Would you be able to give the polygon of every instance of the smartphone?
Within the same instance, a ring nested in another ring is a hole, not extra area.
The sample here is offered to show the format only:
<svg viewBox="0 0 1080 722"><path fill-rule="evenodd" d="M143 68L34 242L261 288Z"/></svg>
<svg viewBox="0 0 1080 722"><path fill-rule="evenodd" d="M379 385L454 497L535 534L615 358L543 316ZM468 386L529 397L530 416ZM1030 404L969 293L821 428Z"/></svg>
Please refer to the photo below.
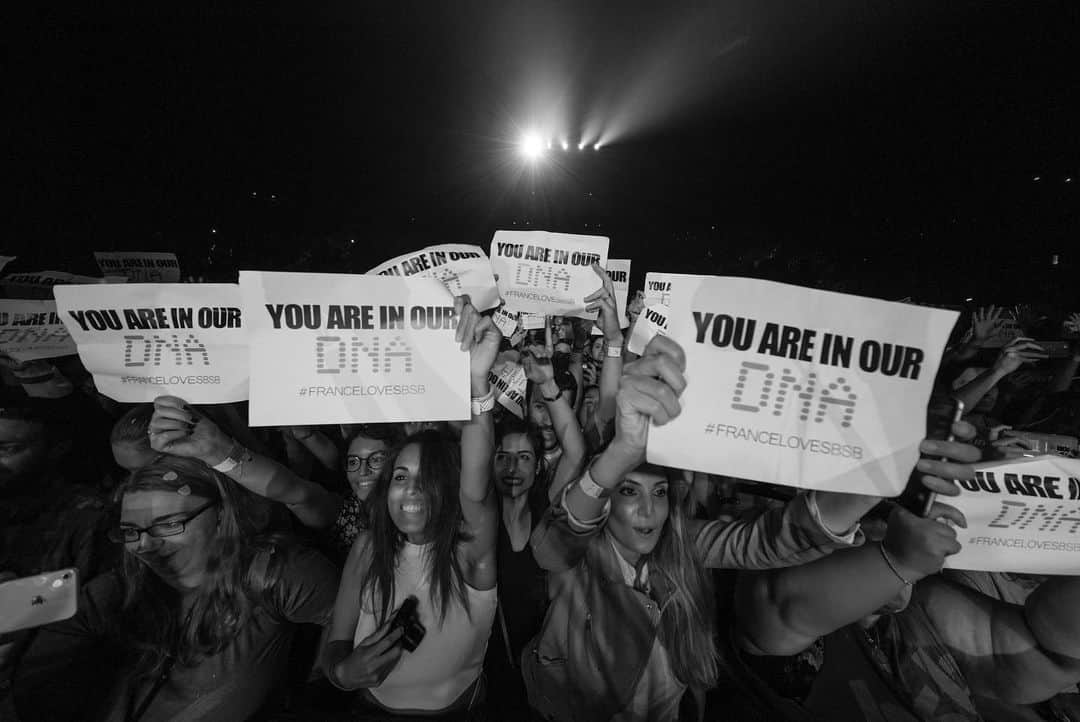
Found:
<svg viewBox="0 0 1080 722"><path fill-rule="evenodd" d="M964 408L964 402L958 399L954 399L954 407L946 439L949 442L955 441L955 435L952 431L952 425L961 420L963 416ZM925 499L922 506L921 516L927 517L935 500L936 494L932 492L925 491ZM947 461L946 457L942 457L940 461Z"/></svg>
<svg viewBox="0 0 1080 722"><path fill-rule="evenodd" d="M71 618L77 610L78 578L76 569L70 568L7 581L0 584L0 634L36 627Z"/></svg>
<svg viewBox="0 0 1080 722"><path fill-rule="evenodd" d="M1047 352L1049 359L1068 358L1071 354L1070 341L1066 340L1057 340L1053 341L1037 341L1035 342Z"/></svg>
<svg viewBox="0 0 1080 722"><path fill-rule="evenodd" d="M933 492L925 488L914 472L904 492L898 500L899 504L914 513L924 517L928 515L936 496ZM949 418L948 427L945 431L947 441L954 441L955 437L951 429L952 425L962 418L964 411L964 403L958 399L953 399L953 404ZM940 432L939 427L935 426L931 431L932 436Z"/></svg>
<svg viewBox="0 0 1080 722"><path fill-rule="evenodd" d="M391 626L391 630L398 627L403 629L401 640L402 647L409 652L414 652L423 639L426 633L426 627L419 621L418 608L418 598L410 595L402 604L395 614Z"/></svg>

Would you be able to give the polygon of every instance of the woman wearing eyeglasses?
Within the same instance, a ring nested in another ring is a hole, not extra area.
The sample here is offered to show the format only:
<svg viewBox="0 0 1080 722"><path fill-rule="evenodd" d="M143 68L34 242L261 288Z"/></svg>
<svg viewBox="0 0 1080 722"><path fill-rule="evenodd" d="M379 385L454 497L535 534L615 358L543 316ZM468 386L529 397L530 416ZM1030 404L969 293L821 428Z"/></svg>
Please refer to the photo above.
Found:
<svg viewBox="0 0 1080 722"><path fill-rule="evenodd" d="M285 537L257 536L245 513L249 493L196 460L165 456L137 471L118 489L119 521L108 536L124 548L122 571L95 579L82 590L77 617L42 630L33 652L45 658L58 643L78 639L75 655L95 675L115 670L117 684L105 698L103 718L111 722L155 722L169 720L245 721L271 700L287 669L292 638L299 623L325 624L331 615L337 586L337 572L328 560L317 552L286 542ZM111 670L100 650L119 646L122 663ZM82 718L97 719L94 709L84 709ZM55 689L65 689L65 681L57 679Z"/></svg>

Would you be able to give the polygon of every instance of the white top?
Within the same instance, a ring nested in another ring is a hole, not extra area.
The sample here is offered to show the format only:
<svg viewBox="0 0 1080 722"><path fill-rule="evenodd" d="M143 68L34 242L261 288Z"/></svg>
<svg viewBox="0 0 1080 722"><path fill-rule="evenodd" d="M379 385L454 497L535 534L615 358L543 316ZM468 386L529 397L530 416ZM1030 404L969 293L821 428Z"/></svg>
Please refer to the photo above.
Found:
<svg viewBox="0 0 1080 722"><path fill-rule="evenodd" d="M440 624L430 596L428 565L425 558L432 545L417 545L406 542L399 556L395 577L395 594L391 609L395 611L408 596L415 595L418 599L418 615L427 632L415 652L404 651L397 665L381 685L368 690L381 705L394 710L441 710L452 704L474 682L479 678L496 611L497 587L482 592L466 585L471 621L459 599L452 597L446 616ZM378 628L370 597L364 601L354 637L354 645L368 636Z"/></svg>

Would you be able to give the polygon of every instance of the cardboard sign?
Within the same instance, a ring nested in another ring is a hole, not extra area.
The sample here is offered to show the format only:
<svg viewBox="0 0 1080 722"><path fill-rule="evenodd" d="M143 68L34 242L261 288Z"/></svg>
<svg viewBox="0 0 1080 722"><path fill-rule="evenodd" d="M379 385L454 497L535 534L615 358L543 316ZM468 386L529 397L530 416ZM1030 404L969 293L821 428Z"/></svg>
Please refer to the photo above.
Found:
<svg viewBox="0 0 1080 722"><path fill-rule="evenodd" d="M517 363L506 363L499 367L493 368L489 375L489 381L496 390L496 401L520 419L524 419L526 401L525 396L527 385L527 378L523 366Z"/></svg>
<svg viewBox="0 0 1080 722"><path fill-rule="evenodd" d="M521 328L526 331L544 329L547 323L547 317L541 314L525 313L519 314L519 320Z"/></svg>
<svg viewBox="0 0 1080 722"><path fill-rule="evenodd" d="M977 480L961 482L962 495L941 499L964 513L969 527L956 530L963 549L957 554L946 558L945 566L949 568L996 572L1000 571L1039 574L1080 574L1080 461L1051 455L1025 459L1016 459L977 465Z"/></svg>
<svg viewBox="0 0 1080 722"><path fill-rule="evenodd" d="M388 275L404 277L436 278L442 282L453 296L468 294L474 307L481 311L497 307L501 302L490 262L480 246L461 244L444 244L429 247L417 252L403 255L382 264L367 272L373 275Z"/></svg>
<svg viewBox="0 0 1080 722"><path fill-rule="evenodd" d="M160 395L175 395L193 403L227 403L248 398L248 352L242 321L239 286L232 284L133 284L119 285L55 286L57 311L77 345L80 359L93 376L98 391L114 400L127 403L148 402Z"/></svg>
<svg viewBox="0 0 1080 722"><path fill-rule="evenodd" d="M176 254L167 252L95 252L94 255L99 267L104 275L125 276L131 283L178 283L181 278L180 266Z"/></svg>
<svg viewBox="0 0 1080 722"><path fill-rule="evenodd" d="M682 413L672 422L649 430L648 461L670 466L804 488L892 496L900 494L918 457L918 446L926 431L926 407L943 350L957 313L744 278L669 275L672 282L668 335L685 349L688 389L681 395Z"/></svg>
<svg viewBox="0 0 1080 722"><path fill-rule="evenodd" d="M630 324L629 318L626 313L630 281L631 259L608 259L606 269L614 288L619 319L621 328L627 328Z"/></svg>
<svg viewBox="0 0 1080 722"><path fill-rule="evenodd" d="M19 362L24 362L76 354L76 346L56 311L55 301L37 300L0 300L0 352Z"/></svg>
<svg viewBox="0 0 1080 722"><path fill-rule="evenodd" d="M644 293L644 304L646 307L651 305L660 304L666 306L670 306L672 282L673 274L650 272L646 274L646 279Z"/></svg>
<svg viewBox="0 0 1080 722"><path fill-rule="evenodd" d="M433 278L366 275L259 272L241 271L240 280L251 347L251 378L250 423L255 426L299 425L469 419L470 413L469 357L454 340L457 321L453 297L441 282Z"/></svg>
<svg viewBox="0 0 1080 722"><path fill-rule="evenodd" d="M42 271L38 272L10 274L0 280L0 286L3 290L6 297L14 299L38 299L49 300L53 299L52 288L58 284L109 284L124 283L127 279L121 276L113 276L102 278L92 277L56 271Z"/></svg>
<svg viewBox="0 0 1080 722"><path fill-rule="evenodd" d="M498 278L498 288L508 310L555 316L572 316L593 320L597 313L586 313L584 298L601 287L602 282L590 265L596 261L603 268L607 266L608 241L607 237L564 234L539 231L495 231L490 250L493 269Z"/></svg>

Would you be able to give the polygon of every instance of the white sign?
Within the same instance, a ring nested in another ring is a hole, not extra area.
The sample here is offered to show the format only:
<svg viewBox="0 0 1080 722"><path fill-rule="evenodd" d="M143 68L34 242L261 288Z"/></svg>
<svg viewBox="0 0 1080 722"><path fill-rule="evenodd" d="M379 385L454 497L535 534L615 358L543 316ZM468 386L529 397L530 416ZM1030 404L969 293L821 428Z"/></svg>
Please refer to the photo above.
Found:
<svg viewBox="0 0 1080 722"><path fill-rule="evenodd" d="M0 300L0 352L20 362L71 355L76 354L76 345L56 312L55 301L39 300Z"/></svg>
<svg viewBox="0 0 1080 722"><path fill-rule="evenodd" d="M519 317L521 328L526 331L544 329L547 324L547 317L541 314L525 313L521 313Z"/></svg>
<svg viewBox="0 0 1080 722"><path fill-rule="evenodd" d="M403 255L386 262L369 271L373 275L388 275L404 277L436 278L441 281L454 296L468 294L474 307L481 311L496 308L501 302L490 262L480 246L461 244L444 244L429 247L413 253Z"/></svg>
<svg viewBox="0 0 1080 722"><path fill-rule="evenodd" d="M946 558L945 566L951 568L995 572L999 571L1038 574L1080 574L1080 461L1050 455L1027 459L1016 459L977 465L976 480L958 482L962 488L961 496L940 499L964 512L968 525L966 529L956 529L963 549L957 554Z"/></svg>
<svg viewBox="0 0 1080 722"><path fill-rule="evenodd" d="M512 338L519 327L519 314L506 311L504 307L499 307L493 312L492 317L493 322L505 338Z"/></svg>
<svg viewBox="0 0 1080 722"><path fill-rule="evenodd" d="M551 316L572 316L594 320L597 313L586 313L584 298L601 287L602 281L590 267L594 262L605 268L607 264L608 242L607 237L564 234L539 231L500 231L495 231L490 250L493 269L498 278L498 288L508 311L522 311Z"/></svg>
<svg viewBox="0 0 1080 722"><path fill-rule="evenodd" d="M52 287L58 284L107 284L124 283L127 279L121 276L115 277L98 278L56 271L41 271L39 272L9 274L0 280L0 285L3 289L6 296L13 299L41 299L48 300L53 298Z"/></svg>
<svg viewBox="0 0 1080 722"><path fill-rule="evenodd" d="M672 283L672 279L676 274L650 272L646 274L644 294L644 306L659 304L666 306L670 306L670 300Z"/></svg>
<svg viewBox="0 0 1080 722"><path fill-rule="evenodd" d="M608 259L606 269L614 288L620 328L627 328L630 322L626 313L626 309L629 292L631 259Z"/></svg>
<svg viewBox="0 0 1080 722"><path fill-rule="evenodd" d="M650 429L647 459L658 464L790 486L885 496L900 495L918 458L918 446L925 434L927 404L946 340L956 319L956 313L746 278L668 275L672 282L667 334L685 350L688 390L681 395L682 412L672 423Z"/></svg>
<svg viewBox="0 0 1080 722"><path fill-rule="evenodd" d="M641 356L648 345L656 335L667 335L667 326L670 309L664 305L657 303L643 309L635 321L630 333L627 343L627 351Z"/></svg>
<svg viewBox="0 0 1080 722"><path fill-rule="evenodd" d="M169 252L95 252L95 258L104 275L125 276L131 283L178 283L181 279L180 267L176 254Z"/></svg>
<svg viewBox="0 0 1080 722"><path fill-rule="evenodd" d="M119 402L148 402L160 395L175 395L193 403L227 403L248 398L248 352L243 330L239 287L234 284L135 284L115 285L55 286L57 311L75 341L84 366L93 374L97 391Z"/></svg>
<svg viewBox="0 0 1080 722"><path fill-rule="evenodd" d="M494 368L489 374L489 380L496 392L496 401L520 419L524 419L524 415L526 403L525 396L527 385L527 377L522 365L515 363L505 363L500 367Z"/></svg>
<svg viewBox="0 0 1080 722"><path fill-rule="evenodd" d="M239 272L251 348L251 395L249 416L251 425L298 425L468 419L470 415L469 357L454 340L456 324L453 295L437 280L430 278L338 274Z"/></svg>

